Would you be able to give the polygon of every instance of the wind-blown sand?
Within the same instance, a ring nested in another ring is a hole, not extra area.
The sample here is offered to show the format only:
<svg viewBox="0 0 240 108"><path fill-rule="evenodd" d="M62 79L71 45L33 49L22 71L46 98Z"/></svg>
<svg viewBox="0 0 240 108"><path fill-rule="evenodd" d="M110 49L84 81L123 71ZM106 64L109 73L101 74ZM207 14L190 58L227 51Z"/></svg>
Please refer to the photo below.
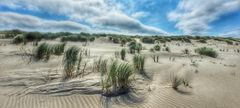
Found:
<svg viewBox="0 0 240 108"><path fill-rule="evenodd" d="M154 63L150 55L149 49L155 45L151 44L146 44L142 45L148 50L144 50L141 52L147 56L145 70L150 79L139 76L136 76L135 83L136 93L128 94L120 96L110 97L105 97L101 95L100 77L100 73L91 72L91 62L87 63L89 64L86 75L82 78L78 77L68 81L61 81L62 73L61 60L62 62L62 56L52 56L48 62L39 62L27 63L26 59L21 56L21 45L15 45L7 43L10 40L0 40L0 43L6 43L6 45L1 44L0 49L0 108L99 108L103 107L122 108L130 107L141 108L238 108L240 105L240 57L240 53L234 52L234 48L240 48L239 46L233 46L215 42L215 43L207 45L196 43L194 45L190 44L180 43L182 45L177 47L176 42L167 43L171 50L171 53L163 51L159 52L160 58L158 63ZM108 57L109 58L114 57L114 52L121 50L122 47L118 44L114 44L102 39L98 39L95 43L90 43L85 47L91 50L91 58L96 58L100 56ZM179 91L172 89L170 80L170 76L172 72L184 73L189 72L191 77L190 88L180 86ZM196 55L193 50L201 46L208 46L216 49L219 54L219 58L213 58ZM180 52L184 49L184 48L188 48L192 50L190 58ZM78 42L68 42L67 47L74 45L82 47L82 44ZM127 61L131 62L132 58L132 54L127 54ZM229 49L229 52L219 52L219 48ZM29 44L23 48L31 49L33 45ZM170 57L176 59L173 61L169 60ZM46 41L54 43L58 41Z"/></svg>

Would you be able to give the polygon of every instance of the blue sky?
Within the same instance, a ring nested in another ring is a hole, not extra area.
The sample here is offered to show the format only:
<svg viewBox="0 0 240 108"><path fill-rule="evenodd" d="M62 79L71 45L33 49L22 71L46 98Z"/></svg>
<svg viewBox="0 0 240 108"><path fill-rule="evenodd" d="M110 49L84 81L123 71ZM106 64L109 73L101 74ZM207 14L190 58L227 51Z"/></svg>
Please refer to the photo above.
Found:
<svg viewBox="0 0 240 108"><path fill-rule="evenodd" d="M166 35L218 35L225 36L240 37L240 0L0 0L0 30L11 29L20 29L30 31L55 32L63 31L76 32L105 33L135 34Z"/></svg>

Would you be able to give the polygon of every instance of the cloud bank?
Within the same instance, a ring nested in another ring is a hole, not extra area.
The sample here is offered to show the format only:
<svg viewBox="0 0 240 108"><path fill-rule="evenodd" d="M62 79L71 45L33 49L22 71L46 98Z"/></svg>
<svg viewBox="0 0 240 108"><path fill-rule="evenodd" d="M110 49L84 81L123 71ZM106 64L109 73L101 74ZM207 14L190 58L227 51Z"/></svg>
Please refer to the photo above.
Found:
<svg viewBox="0 0 240 108"><path fill-rule="evenodd" d="M222 36L233 37L240 37L240 28L238 28L228 31L225 32L220 34L218 34Z"/></svg>
<svg viewBox="0 0 240 108"><path fill-rule="evenodd" d="M34 16L11 12L13 13L7 12L1 12L1 19L0 17L2 23L0 27L3 29L6 28L15 28L32 29L37 30L39 29L44 31L48 30L57 31L61 30L66 31L80 31L78 32L87 31L93 31L96 29L102 31L114 32L142 34L168 34L161 29L154 27L145 25L136 18L129 16L122 11L115 2L108 0L10 0L12 1L6 0L0 0L0 6L5 6L12 9L20 9L29 11L34 12L41 12L55 15L55 14L59 15L66 16L68 20L58 21L43 19Z"/></svg>
<svg viewBox="0 0 240 108"><path fill-rule="evenodd" d="M178 5L176 9L168 14L168 17L170 21L175 21L176 23L175 27L183 31L184 33L189 34L202 34L206 33L209 29L211 29L210 23L217 20L218 19L223 15L231 12L238 11L240 10L240 0L181 0Z"/></svg>
<svg viewBox="0 0 240 108"><path fill-rule="evenodd" d="M69 31L73 32L80 31L88 31L89 29L89 27L75 22L69 21L62 21L46 20L38 18L33 16L27 15L23 15L15 13L9 12L0 12L0 28L13 29L18 29L31 30L48 31Z"/></svg>

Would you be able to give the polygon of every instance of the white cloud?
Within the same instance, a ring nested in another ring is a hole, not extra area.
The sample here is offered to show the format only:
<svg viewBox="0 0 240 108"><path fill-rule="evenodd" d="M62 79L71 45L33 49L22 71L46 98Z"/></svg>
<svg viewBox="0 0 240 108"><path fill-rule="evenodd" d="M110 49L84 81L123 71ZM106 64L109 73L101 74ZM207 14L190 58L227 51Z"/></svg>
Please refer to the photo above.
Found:
<svg viewBox="0 0 240 108"><path fill-rule="evenodd" d="M116 29L125 31L129 33L134 32L134 33L151 34L167 34L166 32L160 29L153 27L145 25L140 22L139 21L129 17L126 15L116 12L112 12L104 16L98 17L93 18L88 21L91 22L95 24L101 25L101 26L114 28Z"/></svg>
<svg viewBox="0 0 240 108"><path fill-rule="evenodd" d="M232 12L236 11L240 9L240 0L181 0L178 5L176 9L168 14L168 17L170 21L175 21L177 22L175 26L182 31L187 34L200 34L208 32L206 31L212 28L209 25L210 23L220 18L221 16L230 12Z"/></svg>
<svg viewBox="0 0 240 108"><path fill-rule="evenodd" d="M144 17L148 15L148 13L141 11L140 12L136 12L131 15L132 17L138 19Z"/></svg>
<svg viewBox="0 0 240 108"><path fill-rule="evenodd" d="M31 30L48 31L67 31L78 32L85 31L89 30L89 27L75 22L67 21L57 21L41 19L33 16L28 15L24 15L10 12L0 12L0 28L3 29L16 29Z"/></svg>
<svg viewBox="0 0 240 108"><path fill-rule="evenodd" d="M46 12L50 14L54 14L66 16L72 21L75 22L84 22L92 26L101 28L105 28L112 27L119 31L123 32L136 33L136 32L150 34L158 34L167 33L162 30L157 28L148 26L143 24L138 20L129 16L128 16L119 9L119 4L116 3L110 0L11 0L11 5L9 1L10 0L1 0L0 3L2 5L9 6L7 7L13 8L24 9L36 12ZM99 22L100 20L105 21L103 22ZM106 26L108 27L103 27Z"/></svg>
<svg viewBox="0 0 240 108"><path fill-rule="evenodd" d="M218 34L222 36L235 37L240 37L240 28L238 28L233 30L225 32L224 32L220 34Z"/></svg>

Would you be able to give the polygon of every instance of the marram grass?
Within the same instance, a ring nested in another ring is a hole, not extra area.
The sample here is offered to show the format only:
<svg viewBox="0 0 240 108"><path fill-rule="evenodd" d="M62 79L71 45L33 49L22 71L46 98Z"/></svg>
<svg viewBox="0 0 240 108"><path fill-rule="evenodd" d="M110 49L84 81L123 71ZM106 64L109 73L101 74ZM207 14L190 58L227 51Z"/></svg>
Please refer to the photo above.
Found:
<svg viewBox="0 0 240 108"><path fill-rule="evenodd" d="M104 82L103 80L103 85L105 93L105 94L119 94L123 93L128 92L130 88L130 84L132 80L131 79L134 73L132 66L129 64L124 62L120 62L116 60L110 64L110 65L108 73L104 76L107 78L103 78L106 80ZM112 88L112 90L108 90L111 88ZM111 92L109 93L109 91L113 91Z"/></svg>
<svg viewBox="0 0 240 108"><path fill-rule="evenodd" d="M64 73L65 77L65 78L69 78L73 77L73 73L75 70L75 65L77 64L78 60L79 48L78 48L74 46L69 48L68 48L64 55L63 61L64 69L65 75Z"/></svg>
<svg viewBox="0 0 240 108"><path fill-rule="evenodd" d="M120 53L121 53L121 59L124 60L125 60L126 56L126 50L124 49L122 49Z"/></svg>
<svg viewBox="0 0 240 108"><path fill-rule="evenodd" d="M190 87L189 84L192 78L191 73L187 72L189 73L185 73L185 74L181 76L175 73L171 74L170 79L172 84L172 88L175 90L178 90L178 88L181 84L182 85L186 87Z"/></svg>
<svg viewBox="0 0 240 108"><path fill-rule="evenodd" d="M138 71L143 72L144 70L145 60L145 56L144 55L136 54L135 56L134 54L133 61L134 69Z"/></svg>
<svg viewBox="0 0 240 108"><path fill-rule="evenodd" d="M51 53L51 46L50 45L46 43L43 43L38 46L36 48L33 52L33 53L35 60L45 60L45 61L49 60Z"/></svg>
<svg viewBox="0 0 240 108"><path fill-rule="evenodd" d="M66 44L64 43L59 43L61 44L56 44L52 45L52 53L55 55L62 55L64 53L64 49Z"/></svg>
<svg viewBox="0 0 240 108"><path fill-rule="evenodd" d="M49 60L51 55L60 55L64 53L65 43L57 44L52 45L47 43L41 43L40 45L36 47L33 51L33 56L35 60L42 60L47 61Z"/></svg>

